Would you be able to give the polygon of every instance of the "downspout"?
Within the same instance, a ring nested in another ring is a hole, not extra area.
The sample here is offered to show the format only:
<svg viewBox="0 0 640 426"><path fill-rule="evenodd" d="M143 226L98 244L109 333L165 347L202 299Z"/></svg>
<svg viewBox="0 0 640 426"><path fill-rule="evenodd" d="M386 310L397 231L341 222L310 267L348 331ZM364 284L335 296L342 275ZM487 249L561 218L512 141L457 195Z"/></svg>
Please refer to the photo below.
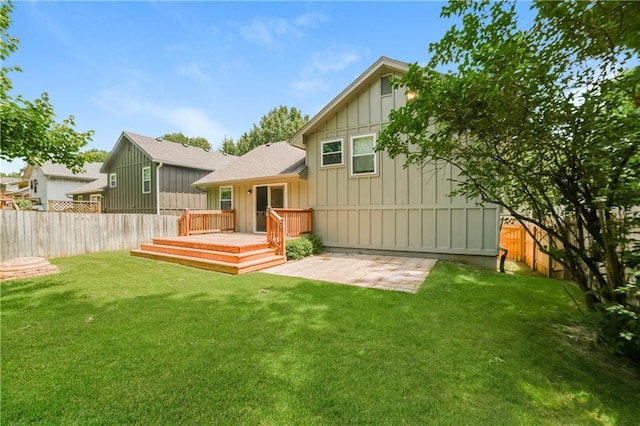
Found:
<svg viewBox="0 0 640 426"><path fill-rule="evenodd" d="M156 204L157 208L156 209L156 214L160 216L160 170L163 166L163 162L159 162L156 168Z"/></svg>

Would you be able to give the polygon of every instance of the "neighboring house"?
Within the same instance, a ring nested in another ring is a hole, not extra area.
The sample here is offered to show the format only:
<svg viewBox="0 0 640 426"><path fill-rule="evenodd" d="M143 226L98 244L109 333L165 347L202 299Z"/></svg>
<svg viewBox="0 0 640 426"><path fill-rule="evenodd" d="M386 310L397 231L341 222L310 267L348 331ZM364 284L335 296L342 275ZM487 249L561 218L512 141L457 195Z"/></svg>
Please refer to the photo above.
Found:
<svg viewBox="0 0 640 426"><path fill-rule="evenodd" d="M193 186L208 189L208 208L225 209L230 208L236 210L236 232L262 232L261 212L265 205L313 209L313 229L328 249L359 252L401 253L459 260L495 269L499 234L499 207L490 204L480 205L478 201L448 196L454 184L455 171L449 165L436 172L428 165L421 169L414 165L404 168L404 158L391 159L385 152L375 152L376 141L392 110L406 105L405 91L390 87L389 77L404 75L409 65L383 56L326 106L289 140L290 147L277 143L257 148L241 157L229 166L196 181ZM296 148L304 149L306 169L302 167L301 154Z"/></svg>
<svg viewBox="0 0 640 426"><path fill-rule="evenodd" d="M230 163L225 167L210 174L195 182L194 186L208 190L208 210L236 210L236 232L266 232L266 209L268 205L274 208L307 208L307 189L305 157L305 150L293 146L286 142L278 142L259 146Z"/></svg>
<svg viewBox="0 0 640 426"><path fill-rule="evenodd" d="M107 174L101 174L99 178L94 181L88 183L74 190L67 193L67 197L71 197L75 201L101 201L104 197L104 191L108 184L107 178Z"/></svg>
<svg viewBox="0 0 640 426"><path fill-rule="evenodd" d="M100 169L103 163L86 163L83 167L85 171L75 174L65 166L61 164L55 164L50 161L46 161L43 165L28 165L22 178L29 181L29 197L34 201L34 207L47 210L49 201L62 200L68 200L67 193L74 190L79 187L100 178Z"/></svg>
<svg viewBox="0 0 640 426"><path fill-rule="evenodd" d="M0 190L2 198L7 197L12 198L14 197L19 198L24 197L28 197L28 190L29 182L21 178L11 177L0 177Z"/></svg>
<svg viewBox="0 0 640 426"><path fill-rule="evenodd" d="M206 209L206 194L189 185L211 172L225 165L237 157L196 147L127 132L123 132L104 163L101 172L106 174L108 183L104 191L104 212L112 213L179 214L186 209Z"/></svg>

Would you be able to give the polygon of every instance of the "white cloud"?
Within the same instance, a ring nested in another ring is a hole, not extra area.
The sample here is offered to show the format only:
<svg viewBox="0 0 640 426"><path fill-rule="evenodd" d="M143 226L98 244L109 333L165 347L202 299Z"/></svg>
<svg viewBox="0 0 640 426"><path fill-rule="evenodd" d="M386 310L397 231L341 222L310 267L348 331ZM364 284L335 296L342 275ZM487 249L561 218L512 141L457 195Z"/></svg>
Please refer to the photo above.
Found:
<svg viewBox="0 0 640 426"><path fill-rule="evenodd" d="M157 128L156 132L165 133L181 132L190 137L201 136L207 138L211 145L215 148L224 137L230 133L223 125L211 119L206 111L202 109L183 105L179 106L156 103L136 98L127 91L115 89L105 89L92 99L94 103L111 114L120 118L125 118L137 122L144 121ZM158 136L154 134L149 136Z"/></svg>
<svg viewBox="0 0 640 426"><path fill-rule="evenodd" d="M239 29L240 34L246 41L260 45L268 49L275 49L279 48L281 44L281 40L290 37L301 37L306 29L328 20L326 16L319 13L307 13L290 19L282 18L265 18L263 17L255 18L248 24L241 26Z"/></svg>
<svg viewBox="0 0 640 426"><path fill-rule="evenodd" d="M177 70L177 74L189 77L200 83L204 84L208 86L212 86L212 82L208 75L202 70L198 63L193 61L187 64L180 65Z"/></svg>
<svg viewBox="0 0 640 426"><path fill-rule="evenodd" d="M329 50L321 52L315 52L299 72L298 77L291 83L290 87L300 94L315 93L324 92L332 89L333 77L335 74L344 70L351 65L360 61L361 57L359 53L353 49L348 48L340 50Z"/></svg>

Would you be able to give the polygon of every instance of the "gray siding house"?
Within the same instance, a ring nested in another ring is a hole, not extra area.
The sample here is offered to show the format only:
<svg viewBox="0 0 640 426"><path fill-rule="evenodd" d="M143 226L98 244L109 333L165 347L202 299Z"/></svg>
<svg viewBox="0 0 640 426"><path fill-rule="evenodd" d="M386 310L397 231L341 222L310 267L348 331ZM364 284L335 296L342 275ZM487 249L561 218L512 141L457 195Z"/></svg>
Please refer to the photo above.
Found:
<svg viewBox="0 0 640 426"><path fill-rule="evenodd" d="M274 207L313 209L313 229L330 251L394 253L458 260L495 269L499 238L499 207L491 204L481 205L477 200L449 197L456 171L449 165L428 165L421 169L414 165L403 167L404 158L391 159L385 152L375 152L375 146L379 133L388 121L389 112L406 104L405 92L389 86L389 76L401 76L407 72L409 65L383 56L370 67L325 107L288 141L290 147L286 149L280 143L258 148L235 161L228 167L195 181L194 186L207 189L209 208L222 209L224 205L237 211L236 231L261 232L261 211L265 203ZM304 169L301 162L302 152L298 156L276 155L275 147L284 153L296 148L304 150ZM265 170L269 156L280 159L277 168ZM283 170L295 170L289 174Z"/></svg>
<svg viewBox="0 0 640 426"><path fill-rule="evenodd" d="M100 171L107 175L107 185L104 189L104 211L108 213L180 214L186 209L206 209L207 195L190 184L226 164L237 157L217 152L213 152L196 147L127 132L123 132L110 153Z"/></svg>

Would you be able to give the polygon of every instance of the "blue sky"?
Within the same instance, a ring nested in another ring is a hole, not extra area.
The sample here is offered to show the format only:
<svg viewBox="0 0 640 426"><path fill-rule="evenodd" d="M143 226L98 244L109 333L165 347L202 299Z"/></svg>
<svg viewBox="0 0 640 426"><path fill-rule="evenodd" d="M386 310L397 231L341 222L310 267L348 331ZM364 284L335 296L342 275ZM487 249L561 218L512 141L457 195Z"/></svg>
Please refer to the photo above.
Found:
<svg viewBox="0 0 640 426"><path fill-rule="evenodd" d="M205 136L216 150L225 136L237 139L272 108L282 105L295 107L312 117L382 55L408 62L427 62L429 43L439 40L454 22L438 17L444 2L91 2L53 2L19 1L14 3L10 33L20 40L19 48L6 63L21 66L23 73L11 73L15 93L32 100L47 91L60 120L74 114L78 130L96 130L92 141L87 147L110 151L123 130L155 137L167 133L182 132L188 136ZM2 164L2 172L17 171L23 164Z"/></svg>

